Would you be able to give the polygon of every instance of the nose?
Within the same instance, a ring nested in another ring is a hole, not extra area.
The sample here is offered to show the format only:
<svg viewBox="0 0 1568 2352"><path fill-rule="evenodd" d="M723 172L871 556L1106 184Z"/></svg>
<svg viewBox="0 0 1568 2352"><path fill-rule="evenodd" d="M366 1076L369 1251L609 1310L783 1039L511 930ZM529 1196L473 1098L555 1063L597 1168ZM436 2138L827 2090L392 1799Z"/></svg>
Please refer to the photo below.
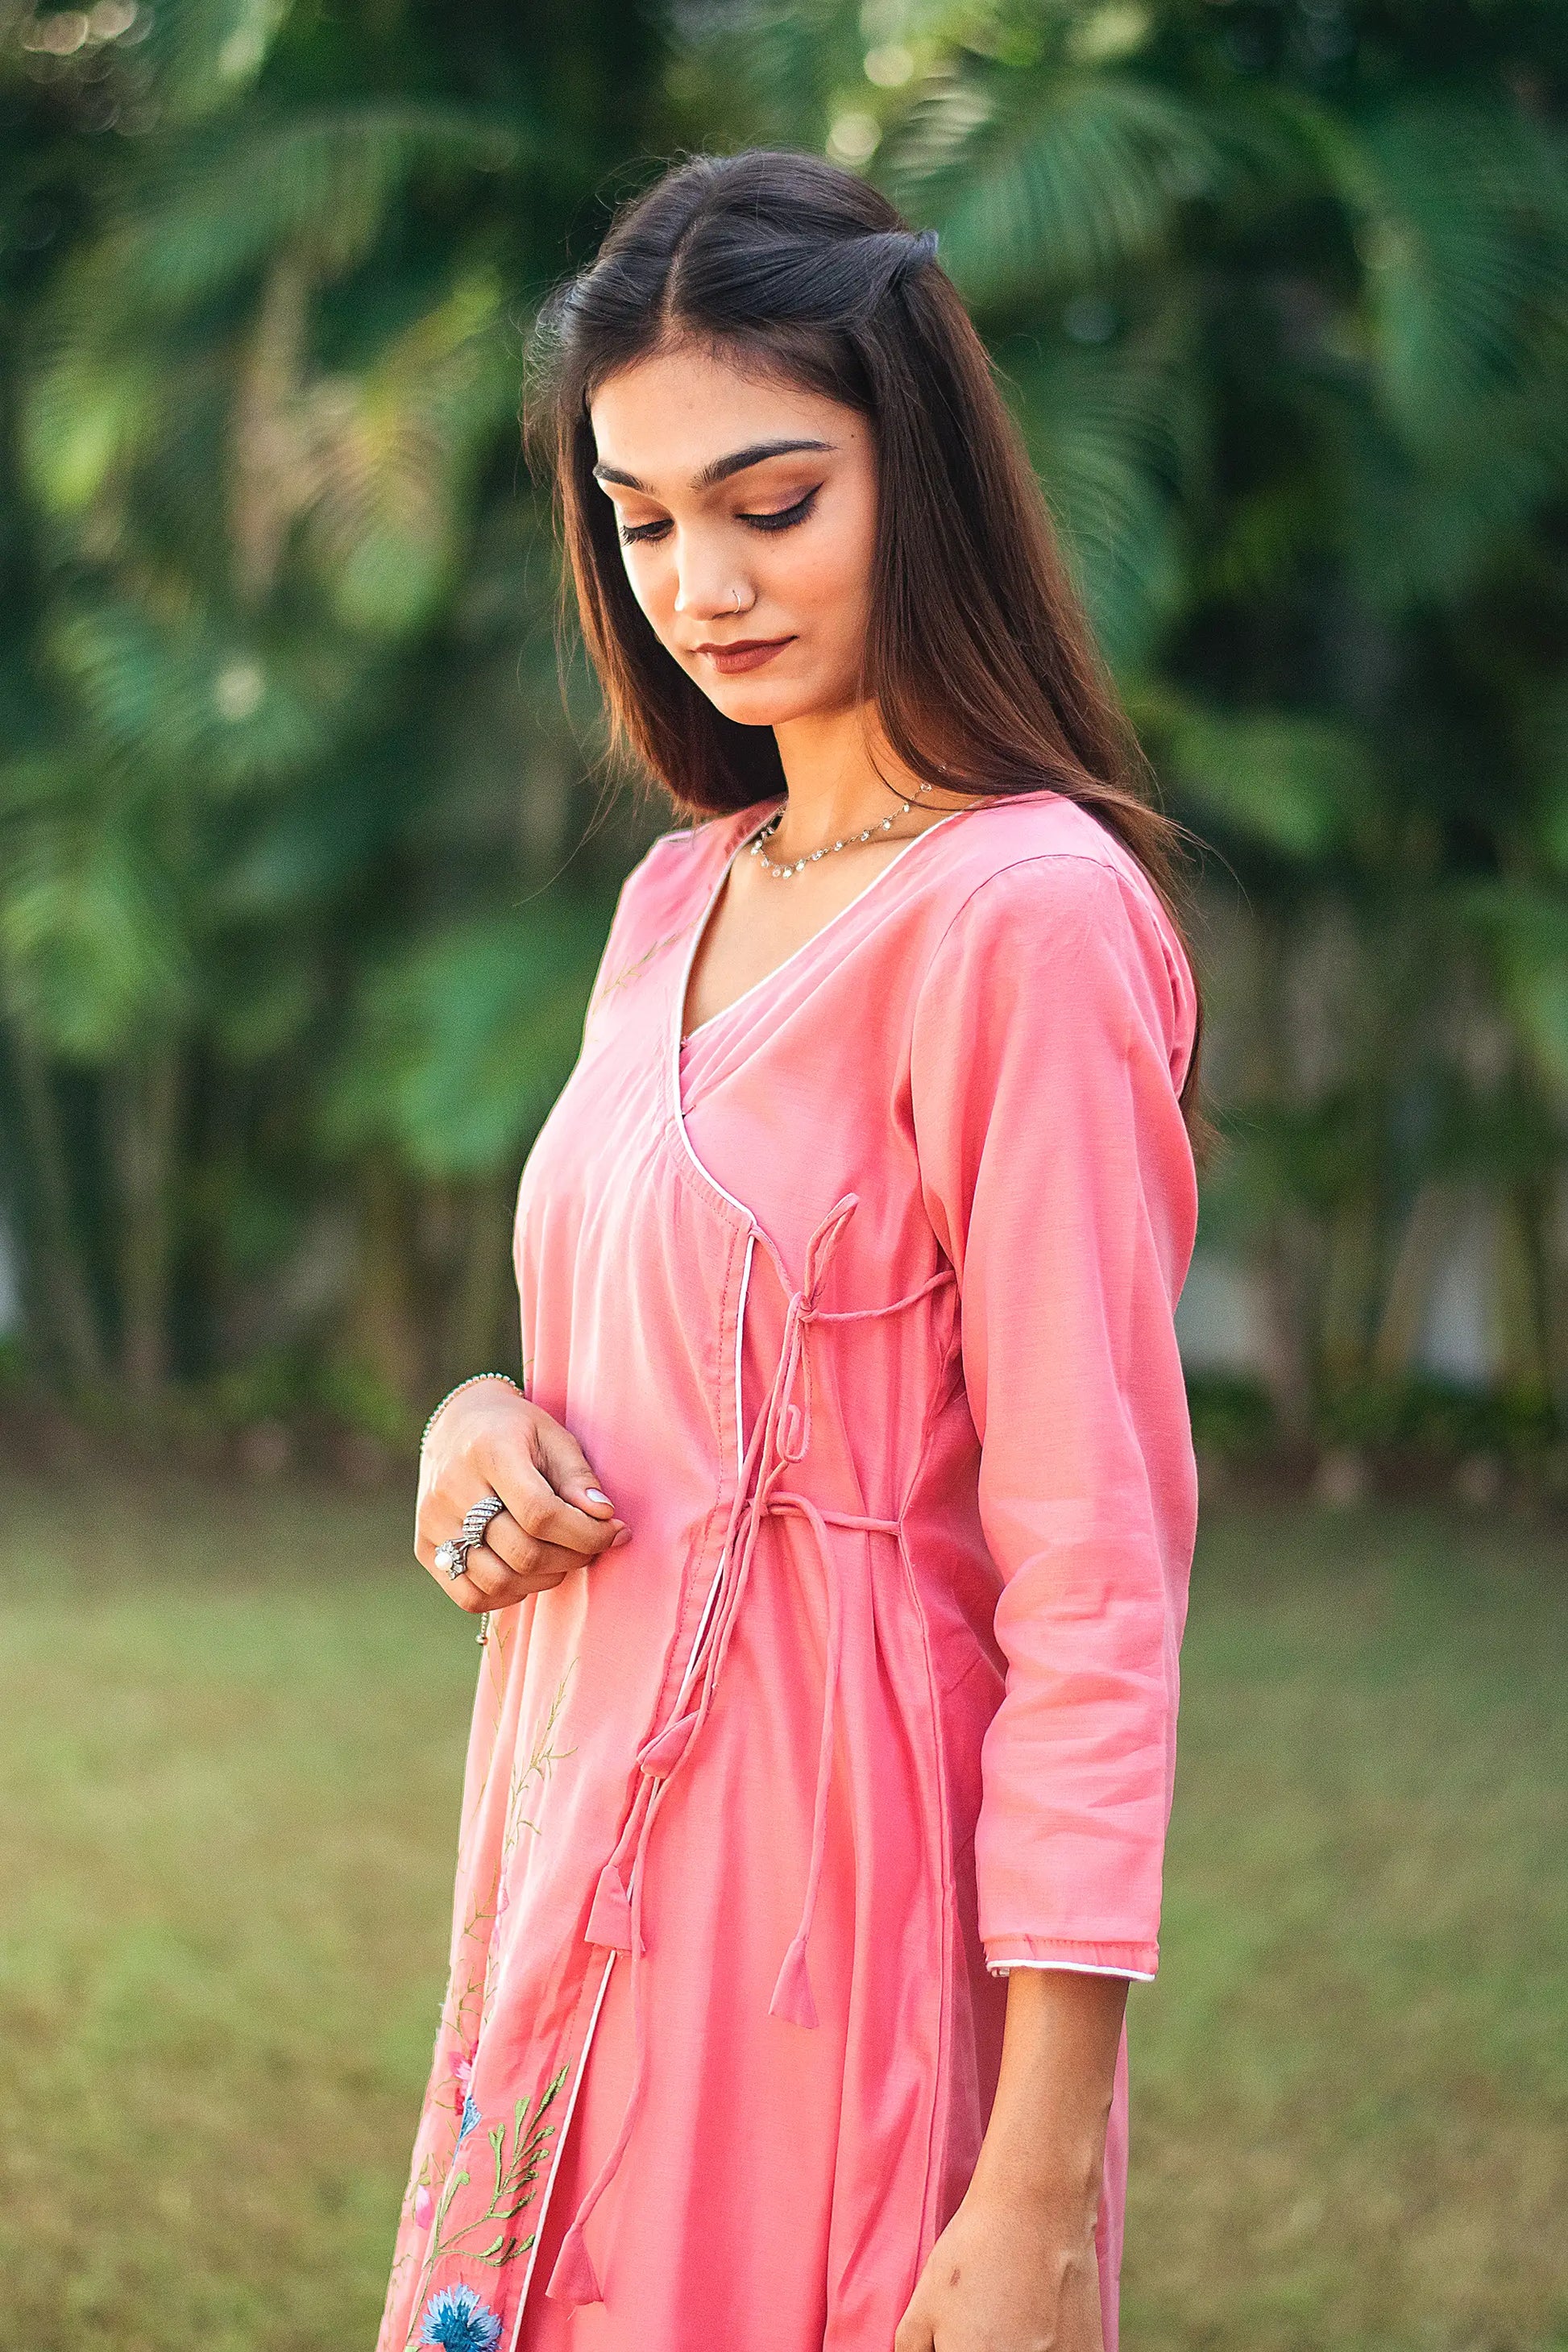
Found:
<svg viewBox="0 0 1568 2352"><path fill-rule="evenodd" d="M736 578L732 556L727 562L721 549L702 549L688 535L677 554L677 587L674 609L678 615L697 619L731 617L747 609L754 600L749 583Z"/></svg>

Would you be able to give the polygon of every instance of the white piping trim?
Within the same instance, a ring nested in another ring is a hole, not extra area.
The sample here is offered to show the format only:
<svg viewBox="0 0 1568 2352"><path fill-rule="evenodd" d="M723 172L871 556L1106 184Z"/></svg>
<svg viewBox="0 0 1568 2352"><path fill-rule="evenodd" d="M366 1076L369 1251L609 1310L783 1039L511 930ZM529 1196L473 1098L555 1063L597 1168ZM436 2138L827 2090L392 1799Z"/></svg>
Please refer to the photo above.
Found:
<svg viewBox="0 0 1568 2352"><path fill-rule="evenodd" d="M1061 1960L1040 1960L1028 1959L1000 1963L987 1963L988 1973L1005 1978L1016 1969L1040 1970L1051 1969L1122 1978L1136 1981L1152 1982L1155 1980L1152 1973L1130 1969Z"/></svg>
<svg viewBox="0 0 1568 2352"><path fill-rule="evenodd" d="M679 1717L694 1679L701 1647L723 1580L725 1562L721 1559L705 1600L687 1665L674 1704L671 1720Z"/></svg>
<svg viewBox="0 0 1568 2352"><path fill-rule="evenodd" d="M754 1230L748 1233L737 1312L735 1350L734 1389L737 1465L737 1475L743 1473L745 1444L743 1423L742 1367L744 1320L756 1235Z"/></svg>
<svg viewBox="0 0 1568 2352"><path fill-rule="evenodd" d="M610 1950L591 2013L572 2089L536 2220L533 2241L522 2283L508 2352L516 2352L531 2284L542 2241L549 2209L605 1997L617 1952Z"/></svg>
<svg viewBox="0 0 1568 2352"><path fill-rule="evenodd" d="M701 1178L744 1220L749 1233L754 1235L756 1225L751 1211L722 1186L700 1160L687 1132L683 1108L680 1064L684 1012L691 969L719 896L743 844L742 839L724 863L696 922L690 943L681 964L675 990L667 1058L669 1105L673 1122L687 1158Z"/></svg>
<svg viewBox="0 0 1568 2352"><path fill-rule="evenodd" d="M756 1235L754 1231L748 1233L737 1314L735 1365L735 1387L737 1477L743 1475L745 1446L742 1415L742 1375L745 1307L747 1303ZM675 1703L674 1713L679 1716L693 1681L702 1644L724 1577L726 1563L721 1558L710 1584Z"/></svg>
<svg viewBox="0 0 1568 2352"><path fill-rule="evenodd" d="M558 2169L574 2114L577 2098L616 1953L612 1948L596 1994L535 2226L534 2240L522 2285L509 2352L515 2352ZM744 1321L757 1234L749 1221L737 1311L734 1371L737 1461L737 1476L743 1475L745 1448L742 1405L742 1373ZM702 1643L722 1585L726 1562L721 1559L707 1595L673 1712L679 1715L694 1678Z"/></svg>

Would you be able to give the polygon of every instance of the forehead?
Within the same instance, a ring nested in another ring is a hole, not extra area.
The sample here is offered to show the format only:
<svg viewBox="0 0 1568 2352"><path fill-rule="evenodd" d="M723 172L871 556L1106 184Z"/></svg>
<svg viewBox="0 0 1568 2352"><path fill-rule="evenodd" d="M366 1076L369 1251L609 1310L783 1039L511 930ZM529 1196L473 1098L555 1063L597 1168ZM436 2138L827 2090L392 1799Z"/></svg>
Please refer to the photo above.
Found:
<svg viewBox="0 0 1568 2352"><path fill-rule="evenodd" d="M823 440L847 451L865 444L866 422L852 409L777 375L749 372L716 354L686 344L647 356L605 380L589 404L597 459L662 490L684 487L712 462L750 445L791 438Z"/></svg>

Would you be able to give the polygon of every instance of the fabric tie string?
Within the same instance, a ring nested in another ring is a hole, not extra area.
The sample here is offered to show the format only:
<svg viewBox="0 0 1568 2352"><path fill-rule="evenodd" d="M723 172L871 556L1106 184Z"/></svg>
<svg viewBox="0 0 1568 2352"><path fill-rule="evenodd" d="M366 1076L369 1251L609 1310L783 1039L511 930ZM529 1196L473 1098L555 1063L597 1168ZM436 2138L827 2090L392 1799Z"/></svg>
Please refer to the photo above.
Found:
<svg viewBox="0 0 1568 2352"><path fill-rule="evenodd" d="M566 2231L545 2291L550 2299L577 2306L603 2302L602 2285L585 2242L585 2226L618 2171L640 2110L646 2081L641 1911L648 1841L664 1793L688 1757L712 1703L765 1517L795 1511L811 1526L822 1559L828 1609L826 1656L810 1856L801 1920L784 1958L770 2004L770 2013L810 2030L819 2023L805 1959L825 1861L843 1636L843 1595L827 1533L828 1526L899 1534L899 1522L823 1510L807 1496L781 1490L780 1481L810 1447L811 1398L805 1336L811 1322L863 1320L907 1308L954 1277L945 1267L908 1297L877 1307L827 1314L816 1302L840 1235L858 1204L858 1195L847 1194L810 1237L800 1287L788 1295L784 1327L773 1381L744 1452L715 1572L717 1601L676 1703L680 1712L638 1750L639 1785L617 1847L599 1876L585 1940L630 1958L633 2004L631 2082L617 2136Z"/></svg>

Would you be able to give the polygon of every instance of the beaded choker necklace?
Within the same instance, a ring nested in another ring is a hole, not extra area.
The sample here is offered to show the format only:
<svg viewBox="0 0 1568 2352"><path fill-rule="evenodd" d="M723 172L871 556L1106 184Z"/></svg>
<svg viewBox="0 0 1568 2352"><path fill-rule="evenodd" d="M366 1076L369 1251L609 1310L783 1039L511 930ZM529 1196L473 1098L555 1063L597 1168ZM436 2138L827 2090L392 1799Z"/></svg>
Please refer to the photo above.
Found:
<svg viewBox="0 0 1568 2352"><path fill-rule="evenodd" d="M750 843L750 855L760 861L766 872L774 878L792 878L810 864L854 845L867 842L891 828L900 814L909 815L914 804L913 800L900 797L900 809L858 833L823 845L795 860L778 864L766 855L766 844L775 835L786 809L781 808L768 820ZM918 796L931 791L930 780L920 782Z"/></svg>

